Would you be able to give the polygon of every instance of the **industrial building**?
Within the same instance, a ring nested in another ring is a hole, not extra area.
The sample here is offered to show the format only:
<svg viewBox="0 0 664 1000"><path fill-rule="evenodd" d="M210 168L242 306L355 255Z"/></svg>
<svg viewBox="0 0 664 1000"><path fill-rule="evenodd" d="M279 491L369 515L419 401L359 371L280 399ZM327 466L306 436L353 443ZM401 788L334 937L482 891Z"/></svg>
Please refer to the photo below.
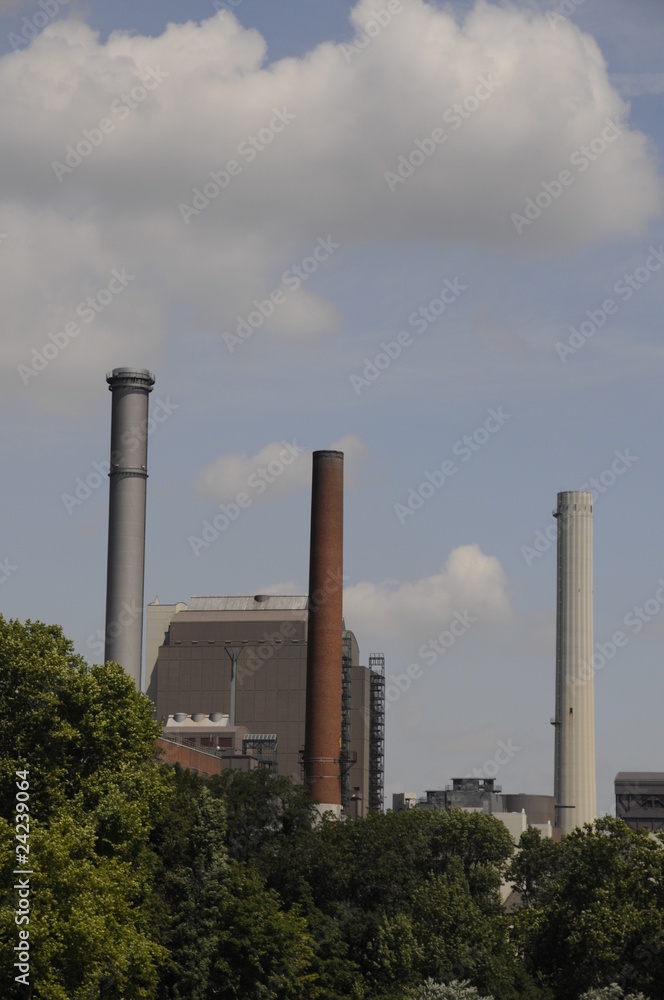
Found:
<svg viewBox="0 0 664 1000"><path fill-rule="evenodd" d="M220 773L224 770L241 770L246 772L263 765L276 769L276 737L263 737L257 745L255 738L250 735L245 727L231 726L229 716L217 712L210 715L178 713L169 717L157 742L161 755L161 761L165 764L178 764L205 777Z"/></svg>
<svg viewBox="0 0 664 1000"><path fill-rule="evenodd" d="M493 778L453 778L444 789L429 790L419 799L412 793L394 793L393 798L393 811L416 808L441 811L452 808L459 808L469 811L475 811L494 816L505 824L516 844L524 831L530 826L539 829L543 836L552 838L554 834L554 797L546 795L504 794Z"/></svg>
<svg viewBox="0 0 664 1000"><path fill-rule="evenodd" d="M349 816L383 808L385 693L384 657L372 654L368 667L361 665L357 641L342 619L344 455L337 450L313 451L308 596L194 597L187 603L148 605L145 688L160 718L170 730L186 721L217 723L223 715L229 728L253 737L253 747L235 747L227 756L252 758L303 784L324 812ZM494 815L523 817L512 826L526 823L566 833L596 817L593 657L593 495L585 491L569 491L557 496L557 611L555 741L553 816L548 796L501 796L492 779L457 779L443 791L429 792L414 807L479 809ZM121 663L140 688L142 647L147 461L147 436L131 432L146 424L155 376L145 368L115 368L106 378L112 397L105 659ZM621 793L621 807L635 821L655 823L662 796L656 781L646 792ZM176 752L223 755L221 745L182 747ZM399 807L413 804L413 796L402 795Z"/></svg>
<svg viewBox="0 0 664 1000"><path fill-rule="evenodd" d="M342 615L344 454L336 450L313 451L309 589L308 596L200 597L166 606L157 600L148 606L145 689L166 729L160 746L167 761L185 762L196 769L263 765L304 784L322 812L330 811L336 816L365 816L370 808L383 810L385 677L383 655L372 655L369 668L361 665L356 637L345 629ZM138 431L147 425L154 375L145 368L116 368L106 376L112 395L105 659L120 663L141 689L147 462L147 435ZM228 727L222 739L215 730Z"/></svg>
<svg viewBox="0 0 664 1000"><path fill-rule="evenodd" d="M664 772L619 772L615 777L616 816L622 819L631 829L664 830Z"/></svg>
<svg viewBox="0 0 664 1000"><path fill-rule="evenodd" d="M159 604L158 599L147 607L146 692L156 706L156 714L172 731L178 717L228 716L231 726L241 727L258 740L270 735L275 739L278 772L301 784L303 780L302 761L305 733L309 609L307 596L258 595L239 597L193 597L188 604ZM336 758L341 762L341 804L346 815L365 815L370 807L383 809L384 708L384 658L380 655L370 656L370 667L362 666L355 634L343 628L339 669L342 682L340 699L341 739L337 738ZM251 747L248 754L255 755L258 747Z"/></svg>

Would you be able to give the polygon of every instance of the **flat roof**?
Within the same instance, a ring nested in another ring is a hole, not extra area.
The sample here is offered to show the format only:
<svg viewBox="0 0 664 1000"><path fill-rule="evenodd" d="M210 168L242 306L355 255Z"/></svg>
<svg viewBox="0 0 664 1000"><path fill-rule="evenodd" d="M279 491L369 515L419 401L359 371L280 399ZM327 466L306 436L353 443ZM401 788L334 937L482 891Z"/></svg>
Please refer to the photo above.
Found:
<svg viewBox="0 0 664 1000"><path fill-rule="evenodd" d="M615 778L615 783L622 782L636 782L655 783L664 782L664 771L654 772L645 772L619 772Z"/></svg>
<svg viewBox="0 0 664 1000"><path fill-rule="evenodd" d="M308 600L307 595L269 595L259 594L248 596L211 596L191 597L188 607L189 612L224 611L300 611L307 610Z"/></svg>

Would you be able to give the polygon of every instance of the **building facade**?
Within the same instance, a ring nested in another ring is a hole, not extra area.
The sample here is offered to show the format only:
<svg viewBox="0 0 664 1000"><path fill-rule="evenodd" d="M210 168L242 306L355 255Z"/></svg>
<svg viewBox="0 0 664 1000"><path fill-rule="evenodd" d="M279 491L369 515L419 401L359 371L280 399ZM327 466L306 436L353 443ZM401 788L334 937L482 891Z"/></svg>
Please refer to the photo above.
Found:
<svg viewBox="0 0 664 1000"><path fill-rule="evenodd" d="M521 794L503 794L501 786L496 785L494 778L454 778L444 789L428 790L420 800L414 793L393 793L393 811L417 808L439 811L454 808L460 808L466 811L475 811L494 816L503 822L517 844L522 833L530 826L537 828L544 837L554 838L554 796Z"/></svg>
<svg viewBox="0 0 664 1000"><path fill-rule="evenodd" d="M631 829L643 828L651 831L664 830L664 772L620 772L615 777L616 816L624 820Z"/></svg>
<svg viewBox="0 0 664 1000"><path fill-rule="evenodd" d="M156 602L147 607L146 691L156 707L156 718L165 721L171 716L222 713L253 735L270 734L276 735L278 771L295 782L302 783L301 759L305 732L308 602L307 596L258 595L243 597L193 597L189 604L163 605ZM344 696L347 725L340 735L339 757L346 762L347 772L342 778L342 790L346 785L346 814L353 815L365 816L369 808L372 783L371 760L378 756L372 742L371 669L361 665L358 645L353 633L344 629L344 670L347 682ZM382 790L382 747L380 758ZM345 746L340 745L345 731Z"/></svg>

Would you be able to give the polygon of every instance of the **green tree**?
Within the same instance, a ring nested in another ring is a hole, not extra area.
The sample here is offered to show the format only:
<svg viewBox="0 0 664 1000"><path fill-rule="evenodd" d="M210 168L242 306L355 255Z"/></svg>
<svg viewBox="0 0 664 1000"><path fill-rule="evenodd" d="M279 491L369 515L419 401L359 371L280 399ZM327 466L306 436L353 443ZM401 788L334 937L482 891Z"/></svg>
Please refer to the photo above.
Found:
<svg viewBox="0 0 664 1000"><path fill-rule="evenodd" d="M526 904L515 916L514 938L528 966L541 984L549 986L560 1000L573 1000L589 988L600 988L612 982L636 991L641 990L656 1000L664 997L664 846L642 830L632 831L620 820L607 816L572 832L555 845L544 849L533 831L522 838L520 853L514 861L509 873Z"/></svg>
<svg viewBox="0 0 664 1000"><path fill-rule="evenodd" d="M111 849L137 837L142 842L144 829L169 794L169 782L163 769L158 766L154 743L162 728L153 720L150 700L135 691L133 682L118 664L90 666L73 652L73 644L65 638L60 627L30 622L7 621L0 615L0 815L12 815L15 795L14 775L17 768L29 768L31 813L46 823L56 811L80 795L84 810L98 810L99 838Z"/></svg>
<svg viewBox="0 0 664 1000"><path fill-rule="evenodd" d="M202 1000L213 995L211 977L226 890L225 883L228 873L228 860L225 842L225 816L223 802L212 797L203 783L190 781L188 773L178 769L178 800L187 802L187 814L184 818L173 802L163 816L154 840L158 843L161 835L160 872L156 880L156 889L168 913L162 929L162 938L169 950L170 961L162 979L161 994L174 1000ZM178 818L186 821L177 825Z"/></svg>
<svg viewBox="0 0 664 1000"><path fill-rule="evenodd" d="M116 857L100 856L96 849L95 816L85 814L77 804L61 809L49 824L32 823L30 836L31 858L29 923L20 928L29 930L30 980L33 985L32 996L46 1000L87 1000L92 997L146 1000L155 996L159 967L167 957L164 949L152 936L151 872L148 866ZM0 947L3 969L12 970L18 938L14 917L17 900L9 887L0 905ZM15 863L13 830L3 819L0 824L0 874L3 886L11 887L23 878L12 874ZM3 997L26 997L25 987L14 982L14 988L3 989Z"/></svg>
<svg viewBox="0 0 664 1000"><path fill-rule="evenodd" d="M501 875L513 850L508 830L493 817L454 810L443 813L419 811L369 815L366 819L343 823L324 819L315 825L303 822L287 835L275 828L261 838L239 828L235 837L254 844L248 855L286 906L298 905L313 934L319 973L330 997L352 995L341 986L354 974L356 994L375 997L401 996L429 974L459 979L459 973L476 978L478 986L492 975L504 986L503 997L529 996L527 978L518 968L516 952L508 936L508 924L502 910L499 891ZM260 812L254 808L252 824ZM249 817L247 810L235 814ZM337 929L330 938L330 925Z"/></svg>
<svg viewBox="0 0 664 1000"><path fill-rule="evenodd" d="M233 861L220 914L220 925L216 943L213 975L214 995L224 1000L312 1000L323 996L314 966L313 942L305 921L295 907L285 912L276 893L267 889L258 874L246 866Z"/></svg>
<svg viewBox="0 0 664 1000"><path fill-rule="evenodd" d="M29 933L33 995L44 1000L87 1000L92 997L147 1000L155 995L159 968L167 955L151 930L157 915L151 887L155 861L149 838L154 821L171 793L171 776L158 765L153 746L158 729L151 717L151 705L117 664L88 667L58 627L0 619L0 803L0 858L3 891L0 895L0 954L4 969L12 969L18 930L14 922L16 849L14 818L17 770L28 771L30 900ZM14 985L3 996L25 996L25 988Z"/></svg>
<svg viewBox="0 0 664 1000"><path fill-rule="evenodd" d="M599 989L593 988L582 995L578 1000L648 1000L642 993L626 995L621 987L617 984L610 984L612 985Z"/></svg>
<svg viewBox="0 0 664 1000"><path fill-rule="evenodd" d="M212 791L209 783L176 766L174 773L176 794L163 814L153 840L161 863L155 887L168 916L161 934L170 952L170 963L163 973L160 994L167 1000L293 1000L319 997L312 939L305 921L294 906L285 910L277 894L266 887L260 875L245 863L228 859L226 799Z"/></svg>
<svg viewBox="0 0 664 1000"><path fill-rule="evenodd" d="M448 984L435 983L432 979L428 979L418 992L415 1000L493 1000L493 996L480 997L477 989L468 982L455 980Z"/></svg>
<svg viewBox="0 0 664 1000"><path fill-rule="evenodd" d="M223 797L226 809L226 839L229 855L233 859L243 861L255 856L263 850L269 851L270 845L283 836L296 838L301 833L309 833L315 824L317 813L313 802L302 786L295 785L286 777L272 775L268 769L260 767L248 773L228 770L212 777L209 783L210 790L215 795Z"/></svg>

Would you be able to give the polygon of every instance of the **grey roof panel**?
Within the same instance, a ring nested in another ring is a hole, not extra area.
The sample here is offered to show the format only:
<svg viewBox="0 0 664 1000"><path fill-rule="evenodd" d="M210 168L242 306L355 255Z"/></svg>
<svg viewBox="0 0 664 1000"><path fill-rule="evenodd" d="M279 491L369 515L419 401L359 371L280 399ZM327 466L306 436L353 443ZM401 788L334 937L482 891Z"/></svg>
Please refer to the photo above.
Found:
<svg viewBox="0 0 664 1000"><path fill-rule="evenodd" d="M307 609L308 597L300 595L253 595L251 596L218 596L194 597L190 599L188 610L192 612L213 611L301 611Z"/></svg>
<svg viewBox="0 0 664 1000"><path fill-rule="evenodd" d="M652 782L657 783L664 782L664 772L619 772L615 778L615 782Z"/></svg>

